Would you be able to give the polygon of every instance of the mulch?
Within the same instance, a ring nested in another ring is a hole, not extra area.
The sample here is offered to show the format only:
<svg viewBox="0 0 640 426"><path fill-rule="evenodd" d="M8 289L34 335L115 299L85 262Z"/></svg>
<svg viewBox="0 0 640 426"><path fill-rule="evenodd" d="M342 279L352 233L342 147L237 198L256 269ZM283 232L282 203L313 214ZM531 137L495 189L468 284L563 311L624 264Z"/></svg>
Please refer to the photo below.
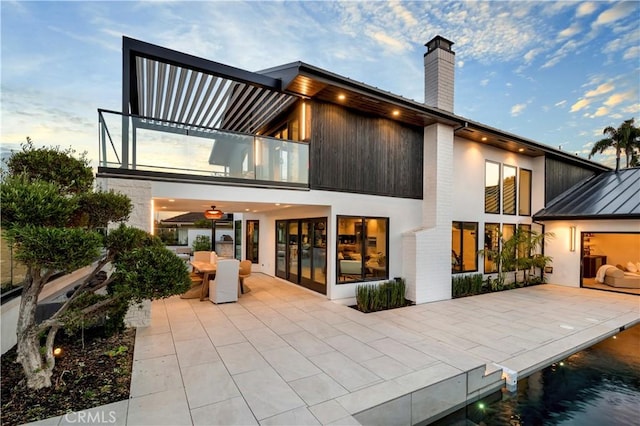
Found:
<svg viewBox="0 0 640 426"><path fill-rule="evenodd" d="M123 332L109 337L103 336L100 331L87 332L84 336L78 335L70 337L58 332L55 347L62 348L62 355L57 357L52 377L52 387L35 391L27 388L24 374L20 365L16 363L16 347L1 356L1 425L16 425L61 415L127 399L129 395L135 336L135 329L128 329Z"/></svg>

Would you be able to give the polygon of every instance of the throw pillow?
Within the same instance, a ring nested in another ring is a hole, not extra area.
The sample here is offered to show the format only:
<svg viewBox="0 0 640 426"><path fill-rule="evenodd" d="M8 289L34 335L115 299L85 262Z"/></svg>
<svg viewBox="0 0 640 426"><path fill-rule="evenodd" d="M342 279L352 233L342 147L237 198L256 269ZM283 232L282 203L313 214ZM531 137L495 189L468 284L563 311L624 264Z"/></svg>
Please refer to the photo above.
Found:
<svg viewBox="0 0 640 426"><path fill-rule="evenodd" d="M636 265L630 261L629 260L626 267L627 271L632 272L637 272L638 270Z"/></svg>

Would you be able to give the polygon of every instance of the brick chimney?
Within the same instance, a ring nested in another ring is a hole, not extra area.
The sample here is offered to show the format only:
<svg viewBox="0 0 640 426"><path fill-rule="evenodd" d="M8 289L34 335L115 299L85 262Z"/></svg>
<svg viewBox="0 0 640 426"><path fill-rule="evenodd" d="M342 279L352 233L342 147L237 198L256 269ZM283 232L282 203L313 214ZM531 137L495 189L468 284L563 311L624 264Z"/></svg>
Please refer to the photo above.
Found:
<svg viewBox="0 0 640 426"><path fill-rule="evenodd" d="M438 35L436 36L426 44L427 50L424 56L425 82L425 104L434 107L453 113L454 97L454 84L455 54L451 49L454 43Z"/></svg>

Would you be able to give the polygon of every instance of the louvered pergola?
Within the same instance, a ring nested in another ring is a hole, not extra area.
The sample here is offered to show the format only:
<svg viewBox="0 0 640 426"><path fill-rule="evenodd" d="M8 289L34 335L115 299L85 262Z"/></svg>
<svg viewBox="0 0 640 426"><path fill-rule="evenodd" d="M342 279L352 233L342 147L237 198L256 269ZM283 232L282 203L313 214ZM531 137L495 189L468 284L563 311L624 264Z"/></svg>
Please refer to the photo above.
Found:
<svg viewBox="0 0 640 426"><path fill-rule="evenodd" d="M123 36L123 79L122 112L140 118L134 122L135 127L171 132L183 129L199 132L207 132L215 129L249 134L253 134L296 101L298 97L283 92L279 79L247 71ZM123 139L123 164L128 164L126 143Z"/></svg>

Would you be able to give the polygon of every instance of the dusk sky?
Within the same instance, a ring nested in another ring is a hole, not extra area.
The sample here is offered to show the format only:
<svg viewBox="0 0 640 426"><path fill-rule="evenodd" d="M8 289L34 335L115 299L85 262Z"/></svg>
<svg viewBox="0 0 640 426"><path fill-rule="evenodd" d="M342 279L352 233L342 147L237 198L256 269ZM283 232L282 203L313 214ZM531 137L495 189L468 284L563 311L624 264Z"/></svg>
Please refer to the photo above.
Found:
<svg viewBox="0 0 640 426"><path fill-rule="evenodd" d="M121 94L122 35L124 35L244 69L254 71L299 60L419 102L424 100L423 56L426 42L438 34L453 41L456 58L455 114L585 157L606 126L618 126L623 120L640 117L640 2L396 2L216 2L212 1L190 2L22 2L1 0L1 150L16 148L28 135L39 145L57 145L87 152L94 165L98 159L97 108L120 110ZM595 158L612 166L611 155Z"/></svg>

